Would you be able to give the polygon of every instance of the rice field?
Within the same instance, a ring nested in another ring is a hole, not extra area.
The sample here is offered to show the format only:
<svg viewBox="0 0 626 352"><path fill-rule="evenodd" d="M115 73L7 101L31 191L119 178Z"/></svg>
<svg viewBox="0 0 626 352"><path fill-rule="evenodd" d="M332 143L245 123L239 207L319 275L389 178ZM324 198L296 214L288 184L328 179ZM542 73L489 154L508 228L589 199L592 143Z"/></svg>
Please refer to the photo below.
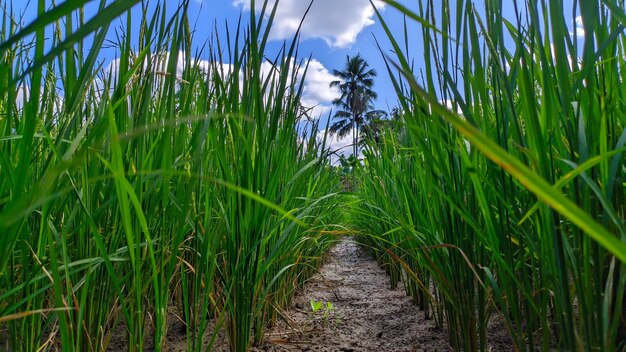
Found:
<svg viewBox="0 0 626 352"><path fill-rule="evenodd" d="M319 140L318 133L329 129L301 103L309 56L300 56L298 35L269 57L268 40L277 4L265 2L264 10L214 33L211 38L195 38L186 0L172 14L170 1L150 6L138 0L99 1L98 17L85 18L83 1L69 1L50 7L40 0L35 21L21 27L5 1L0 22L0 351L108 351L114 336L123 335L125 351L165 350L173 322L180 322L188 351L214 350L224 344L232 351L247 351L263 342L265 331L279 320L295 294L317 270L331 247L345 235L353 236L384 266L391 278L448 336L451 348L461 351L489 351L488 336L494 321L504 326L514 351L626 351L626 226L625 222L626 80L626 7L623 0L574 1L574 8L566 8L561 0L495 1L414 0L411 7L387 0L388 7L405 14L404 32L392 32L382 11L376 14L388 36L376 39L397 95L397 109L377 126L375 139L363 132L363 159L344 168L333 166L327 136ZM106 50L116 51L116 69L104 66L99 56ZM579 18L585 36L570 35L568 25ZM503 16L504 7L514 7L515 19ZM141 22L133 22L129 10L141 11ZM417 36L423 39L420 48L410 41Z"/></svg>

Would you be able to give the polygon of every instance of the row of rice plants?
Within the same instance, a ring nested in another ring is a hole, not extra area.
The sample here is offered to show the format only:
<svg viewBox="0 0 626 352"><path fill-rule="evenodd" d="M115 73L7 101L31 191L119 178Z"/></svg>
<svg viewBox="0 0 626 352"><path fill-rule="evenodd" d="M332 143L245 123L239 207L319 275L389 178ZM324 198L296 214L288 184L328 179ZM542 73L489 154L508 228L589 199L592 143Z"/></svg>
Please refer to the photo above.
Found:
<svg viewBox="0 0 626 352"><path fill-rule="evenodd" d="M105 351L116 337L115 332L123 330L128 351L163 350L173 320L182 320L189 350L210 350L221 328L226 330L231 351L244 351L262 339L264 328L277 318L277 307L287 305L294 291L312 273L336 232L339 179L320 156L316 124L307 122L300 100L307 60L297 60L297 40L286 44L272 60L266 61L266 44L275 8L266 7L265 14L251 14L247 24L240 24L198 46L187 14L187 0L174 9L166 9L170 2L100 1L97 17L85 18L84 1L67 1L47 9L45 0L39 0L37 19L23 28L11 14L4 12L0 28L0 287L0 349L26 351L58 349L70 351ZM119 65L109 70L102 68L101 53L114 47ZM141 12L141 22L134 22L130 10Z"/></svg>
<svg viewBox="0 0 626 352"><path fill-rule="evenodd" d="M458 350L490 350L490 325L503 321L516 350L616 351L626 349L626 316L624 308L626 277L626 254L624 160L626 138L625 43L626 14L623 1L576 1L573 8L565 8L563 0L513 1L415 1L414 11L393 1L387 1L406 15L404 39L392 36L379 13L395 55L388 59L389 73L396 85L403 122L389 126L376 143L370 143L363 168L358 172L356 197L360 200L353 210L354 225L364 234L360 237L387 266L393 278L402 279L408 293L448 331L452 346ZM583 26L584 36L571 35L567 24ZM423 49L410 41L415 34L424 40ZM414 72L413 59L423 63L424 71ZM412 49L424 55L412 58Z"/></svg>

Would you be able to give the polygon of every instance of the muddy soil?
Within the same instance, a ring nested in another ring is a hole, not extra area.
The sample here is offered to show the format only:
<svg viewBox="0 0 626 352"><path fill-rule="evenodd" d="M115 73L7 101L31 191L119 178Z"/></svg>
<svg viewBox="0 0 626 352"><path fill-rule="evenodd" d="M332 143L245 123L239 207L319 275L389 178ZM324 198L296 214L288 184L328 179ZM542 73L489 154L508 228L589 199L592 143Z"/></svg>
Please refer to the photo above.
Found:
<svg viewBox="0 0 626 352"><path fill-rule="evenodd" d="M330 251L327 262L295 298L292 307L282 314L287 322L280 321L276 327L267 333L265 345L257 347L256 351L451 351L445 332L435 327L433 320L426 320L423 313L413 305L410 298L406 296L402 287L391 291L389 277L379 266L372 256L349 239L345 239ZM321 307L313 314L311 305L311 300L321 303ZM331 303L332 307L327 306L327 302Z"/></svg>

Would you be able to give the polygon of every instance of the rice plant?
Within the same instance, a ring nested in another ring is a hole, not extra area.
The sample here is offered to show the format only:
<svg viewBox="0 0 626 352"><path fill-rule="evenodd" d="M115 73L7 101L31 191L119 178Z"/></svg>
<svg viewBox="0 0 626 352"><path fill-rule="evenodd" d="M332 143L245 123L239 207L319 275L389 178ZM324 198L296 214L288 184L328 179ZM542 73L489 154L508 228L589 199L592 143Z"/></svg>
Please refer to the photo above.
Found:
<svg viewBox="0 0 626 352"><path fill-rule="evenodd" d="M338 203L339 177L329 169L317 139L318 123L306 122L300 102L307 61L298 58L297 37L288 43L265 65L267 40L275 8L265 7L265 14L251 13L249 19L198 43L193 34L185 1L170 10L171 2L100 1L97 17L86 19L82 1L68 1L50 8L40 0L37 19L22 28L8 10L3 12L0 34L0 295L0 350L30 350L103 351L116 346L131 351L165 349L171 323L181 320L189 351L211 349L221 330L226 332L231 351L245 351L262 340L264 328L277 319L276 308L287 305L296 288L313 273L323 252L332 244L339 214L329 210ZM114 48L117 59L108 69L100 59L105 46ZM140 11L140 23L132 23L131 11Z"/></svg>
<svg viewBox="0 0 626 352"><path fill-rule="evenodd" d="M388 128L380 143L371 143L365 163L358 177L357 194L361 203L354 211L354 225L362 230L362 241L369 245L421 306L433 313L438 324L448 330L452 346L458 350L490 350L489 327L502 321L517 350L560 350L613 351L626 349L626 328L624 310L626 275L626 234L624 230L624 144L626 140L624 113L624 3L620 1L594 1L574 2L573 8L566 8L563 1L529 1L508 3L499 1L415 1L410 8L391 0L387 3L407 16L402 37L390 31L383 14L377 14L388 35L387 42L395 55L386 57L389 73L398 94L400 115L405 123ZM567 23L575 26L578 15L584 28L584 39L571 34ZM513 8L514 18L504 17L504 7ZM423 48L410 41L417 36L423 40ZM424 70L416 71L415 61L422 62Z"/></svg>
<svg viewBox="0 0 626 352"><path fill-rule="evenodd" d="M376 12L388 38L377 38L399 101L395 114L372 129L362 129L365 160L352 159L343 172L329 165L326 142L317 140L320 120L310 120L301 102L308 60L299 57L298 34L275 52L267 47L278 3L265 1L262 12L254 12L207 38L195 38L188 12L188 1L151 3L134 0L98 1L98 16L86 19L84 2L69 1L50 7L38 0L36 20L23 26L4 2L0 30L0 350L135 351L166 349L173 333L184 334L187 351L212 350L225 338L231 351L246 351L260 342L294 294L315 271L322 257L345 227L353 229L388 270L394 286L400 285L439 327L446 329L455 350L486 351L493 347L492 329L504 326L515 350L617 351L626 349L626 245L624 168L626 99L624 85L626 12L624 1L601 0L576 2L569 9L562 0L530 0L523 2L449 0L385 1L406 16L403 34L392 33L383 14ZM111 64L101 59L105 50L116 52ZM582 36L569 32L579 23Z"/></svg>

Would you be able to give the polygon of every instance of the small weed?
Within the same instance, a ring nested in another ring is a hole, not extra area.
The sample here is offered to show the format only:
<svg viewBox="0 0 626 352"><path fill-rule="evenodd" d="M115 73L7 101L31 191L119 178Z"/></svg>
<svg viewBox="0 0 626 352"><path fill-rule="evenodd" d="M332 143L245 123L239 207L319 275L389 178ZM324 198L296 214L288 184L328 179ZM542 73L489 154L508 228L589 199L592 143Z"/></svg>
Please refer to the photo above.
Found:
<svg viewBox="0 0 626 352"><path fill-rule="evenodd" d="M319 311L323 311L324 325L327 325L332 318L334 328L336 328L340 320L340 318L334 307L333 303L329 301L323 302L325 301L318 301L314 299L310 299L310 305L312 310L312 314L310 316L310 320L312 320L314 315Z"/></svg>

